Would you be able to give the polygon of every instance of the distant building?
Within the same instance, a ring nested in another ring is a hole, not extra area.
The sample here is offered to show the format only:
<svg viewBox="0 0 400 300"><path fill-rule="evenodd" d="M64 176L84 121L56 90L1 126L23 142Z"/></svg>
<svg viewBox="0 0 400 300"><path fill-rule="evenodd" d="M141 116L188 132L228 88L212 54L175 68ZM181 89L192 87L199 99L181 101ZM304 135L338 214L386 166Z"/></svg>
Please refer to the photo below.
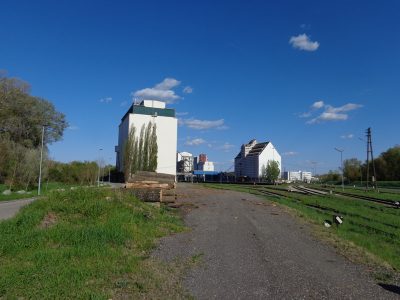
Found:
<svg viewBox="0 0 400 300"><path fill-rule="evenodd" d="M280 171L281 169L281 157L271 142L265 142L259 143L254 139L248 143L241 146L241 150L235 158L235 176L238 178L242 177L246 177L253 180L257 180L262 176L263 168L267 166L269 161L277 161Z"/></svg>
<svg viewBox="0 0 400 300"><path fill-rule="evenodd" d="M206 154L199 154L199 156L194 158L194 170L204 171L208 171L213 172L214 170L214 163L210 161L208 161L208 158Z"/></svg>
<svg viewBox="0 0 400 300"><path fill-rule="evenodd" d="M307 171L285 171L283 174L283 179L293 182L294 181L309 182L307 183L311 182L312 178L312 173Z"/></svg>
<svg viewBox="0 0 400 300"><path fill-rule="evenodd" d="M198 162L204 163L204 162L208 161L208 158L206 154L199 154Z"/></svg>
<svg viewBox="0 0 400 300"><path fill-rule="evenodd" d="M139 105L133 104L122 118L119 128L118 146L115 147L116 155L116 165L118 170L122 172L123 168L124 155L123 150L126 141L127 141L129 132L133 125L136 129L136 138L140 135L141 128L148 125L150 122L156 124L157 131L156 129L158 151L157 156L157 167L156 172L161 173L176 175L177 132L177 119L175 116L175 110L166 108L165 102L154 100L143 100Z"/></svg>
<svg viewBox="0 0 400 300"><path fill-rule="evenodd" d="M188 152L178 152L177 155L177 172L180 173L190 173L194 171L194 159L192 154Z"/></svg>

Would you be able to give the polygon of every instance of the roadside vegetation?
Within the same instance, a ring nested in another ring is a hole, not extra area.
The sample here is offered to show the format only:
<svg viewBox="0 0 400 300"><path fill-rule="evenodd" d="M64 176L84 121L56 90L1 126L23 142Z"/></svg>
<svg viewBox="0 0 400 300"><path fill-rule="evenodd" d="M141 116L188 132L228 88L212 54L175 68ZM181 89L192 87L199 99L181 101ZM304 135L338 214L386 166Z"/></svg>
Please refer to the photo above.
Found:
<svg viewBox="0 0 400 300"><path fill-rule="evenodd" d="M207 187L222 189L227 189L251 193L267 199L268 200L287 206L297 211L303 217L315 224L326 233L332 234L357 246L372 254L382 264L390 265L396 271L400 271L400 209L392 208L380 204L332 195L318 196L303 195L286 191L284 187L276 188L265 186L256 186L212 184L206 184ZM338 215L343 216L343 224L339 226L332 225L330 228L324 228L324 221L332 221L334 215ZM281 195L274 196L263 193L269 190L276 192Z"/></svg>
<svg viewBox="0 0 400 300"><path fill-rule="evenodd" d="M140 202L123 190L88 188L79 188L62 192L53 191L43 198L22 209L20 213L12 219L0 222L0 299L94 299L176 298L182 296L182 290L176 278L176 271L173 266L150 259L149 254L154 245L156 239L166 235L184 230L181 219L166 208L156 208L145 203Z"/></svg>

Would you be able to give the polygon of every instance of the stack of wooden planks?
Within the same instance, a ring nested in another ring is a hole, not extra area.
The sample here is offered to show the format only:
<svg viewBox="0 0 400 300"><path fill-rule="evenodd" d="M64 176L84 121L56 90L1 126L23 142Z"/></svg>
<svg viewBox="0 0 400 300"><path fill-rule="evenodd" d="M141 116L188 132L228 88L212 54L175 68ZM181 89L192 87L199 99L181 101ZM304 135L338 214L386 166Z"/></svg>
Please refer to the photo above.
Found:
<svg viewBox="0 0 400 300"><path fill-rule="evenodd" d="M135 197L143 201L148 202L173 203L176 201L177 197L175 189L176 187L175 180L175 176L167 174L163 174L159 173L151 172L140 171L133 175L125 184L125 188L129 189Z"/></svg>

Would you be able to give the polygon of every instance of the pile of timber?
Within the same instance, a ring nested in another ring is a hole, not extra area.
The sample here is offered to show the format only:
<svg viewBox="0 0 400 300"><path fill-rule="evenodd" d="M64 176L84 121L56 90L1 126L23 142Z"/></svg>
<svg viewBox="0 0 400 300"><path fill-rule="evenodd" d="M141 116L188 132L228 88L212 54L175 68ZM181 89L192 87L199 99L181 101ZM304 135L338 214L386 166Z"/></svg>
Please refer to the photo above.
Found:
<svg viewBox="0 0 400 300"><path fill-rule="evenodd" d="M151 172L140 171L135 174L129 178L125 185L125 188L129 189L134 196L143 201L148 202L154 202L173 203L176 201L177 197L175 190L175 176L166 174Z"/></svg>

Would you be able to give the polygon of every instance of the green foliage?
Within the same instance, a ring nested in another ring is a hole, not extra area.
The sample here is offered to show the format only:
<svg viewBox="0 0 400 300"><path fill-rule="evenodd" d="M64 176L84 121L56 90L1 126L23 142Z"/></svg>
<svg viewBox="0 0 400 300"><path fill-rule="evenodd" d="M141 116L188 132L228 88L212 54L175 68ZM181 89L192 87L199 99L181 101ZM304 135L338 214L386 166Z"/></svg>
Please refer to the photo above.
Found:
<svg viewBox="0 0 400 300"><path fill-rule="evenodd" d="M64 163L53 161L48 161L48 176L44 178L48 181L57 182L61 182L69 184L84 185L94 185L97 181L99 166L96 162L83 161L85 162L75 161L68 163ZM100 174L101 177L104 174Z"/></svg>
<svg viewBox="0 0 400 300"><path fill-rule="evenodd" d="M274 160L270 160L265 168L265 166L264 165L262 170L263 174L263 177L269 182L275 183L275 182L279 177L280 173L279 164L278 162Z"/></svg>
<svg viewBox="0 0 400 300"><path fill-rule="evenodd" d="M41 138L42 126L46 126L44 142L47 144L60 140L64 130L68 125L63 114L56 111L54 105L48 101L41 98L29 95L29 85L26 83L14 78L0 77L0 109L0 136L4 139L8 139L16 143L24 146L28 148L35 148L40 146L41 142Z"/></svg>
<svg viewBox="0 0 400 300"><path fill-rule="evenodd" d="M352 182L358 180L360 180L361 172L361 166L362 162L355 158L350 158L352 159L347 159L343 161L343 167L344 177L345 177L347 181Z"/></svg>
<svg viewBox="0 0 400 300"><path fill-rule="evenodd" d="M384 180L400 180L400 147L398 144L397 146L390 148L386 151L381 154L375 161L375 165L377 174L377 178L379 181ZM370 171L373 168L370 166Z"/></svg>
<svg viewBox="0 0 400 300"><path fill-rule="evenodd" d="M46 145L61 139L64 130L68 125L63 114L56 111L54 105L46 100L29 94L29 85L21 80L10 78L0 76L0 179L0 183L7 183L10 189L15 188L23 188L27 189L37 182L37 178L39 174L39 166L40 150L43 126L45 126L44 135L44 160L46 160Z"/></svg>
<svg viewBox="0 0 400 300"><path fill-rule="evenodd" d="M53 192L45 199L38 200L26 207L14 218L0 223L0 299L106 299L123 297L131 299L140 298L162 298L163 293L173 294L175 291L167 290L170 273L161 265L148 258L148 254L154 245L155 239L167 234L184 230L180 219L165 209L158 209L138 201L125 192L106 189L83 188L66 192Z"/></svg>
<svg viewBox="0 0 400 300"><path fill-rule="evenodd" d="M134 127L131 128L129 133L128 138L124 145L123 151L124 163L123 161L125 179L127 179L138 171L149 171L153 172L157 169L158 147L157 142L156 127L156 123L149 122L146 127L144 124L141 129L139 137L136 137L135 133L136 131Z"/></svg>
<svg viewBox="0 0 400 300"><path fill-rule="evenodd" d="M149 171L155 171L157 168L158 153L157 136L156 132L157 128L157 125L154 123L152 127L152 129L150 137L150 144L149 149L150 147L149 160Z"/></svg>

